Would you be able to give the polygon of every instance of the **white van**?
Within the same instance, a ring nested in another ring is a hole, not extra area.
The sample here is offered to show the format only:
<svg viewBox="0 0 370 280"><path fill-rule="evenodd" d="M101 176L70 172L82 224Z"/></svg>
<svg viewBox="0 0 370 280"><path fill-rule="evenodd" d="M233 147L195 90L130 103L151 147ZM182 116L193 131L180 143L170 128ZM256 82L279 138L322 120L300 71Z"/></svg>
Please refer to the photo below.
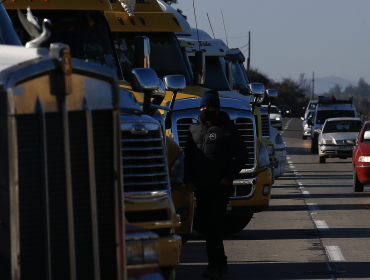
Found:
<svg viewBox="0 0 370 280"><path fill-rule="evenodd" d="M338 100L334 97L328 97L320 96L319 98L314 117L312 120L308 120L308 125L311 125L311 153L316 154L318 151L318 137L321 132L322 126L326 120L326 119L330 118L349 117L358 117L357 115L355 106L353 104L353 98L345 100Z"/></svg>

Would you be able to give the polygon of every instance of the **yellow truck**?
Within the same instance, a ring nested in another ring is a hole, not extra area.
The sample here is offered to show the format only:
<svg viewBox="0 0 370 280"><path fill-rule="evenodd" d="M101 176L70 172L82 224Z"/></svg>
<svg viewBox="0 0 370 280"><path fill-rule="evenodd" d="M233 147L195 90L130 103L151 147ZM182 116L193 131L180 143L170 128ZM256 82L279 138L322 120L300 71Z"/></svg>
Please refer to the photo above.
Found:
<svg viewBox="0 0 370 280"><path fill-rule="evenodd" d="M121 103L121 116L122 158L123 172L125 187L124 199L126 203L125 215L129 223L147 228L159 235L159 264L167 279L175 279L175 270L179 262L181 246L181 237L174 233L181 224L181 217L177 214L171 198L170 177L170 170L174 178L181 170L181 157L167 157L166 137L161 122L144 113L131 92L126 91L121 88L121 99L126 101ZM71 45L71 56L110 67L121 81L123 77L117 57L114 44L104 13L112 8L107 0L95 1L75 1L57 0L50 2L38 0L32 1L20 0L15 3L8 1L4 3L17 31L24 43L31 40L19 23L16 11L18 7L25 13L28 6L32 8L34 19L41 24L46 16L52 23L51 29L52 33L46 42L61 42ZM188 203L184 202L180 200L184 207L189 207ZM156 97L160 96L159 89L156 89ZM176 152L181 155L181 149L177 148ZM172 167L168 163L169 159L173 161ZM187 212L192 218L192 209ZM171 192L176 195L176 191Z"/></svg>
<svg viewBox="0 0 370 280"><path fill-rule="evenodd" d="M184 76L187 84L191 84L190 76L188 71L176 71L179 69L186 68L181 53L177 53L178 49L172 47L178 44L173 32L179 32L184 30L172 12L163 12L156 0L149 0L144 2L138 1L133 12L134 16L130 17L123 9L119 2L111 1L112 11L104 11L111 30L121 69L123 73L124 79L120 81L120 86L124 89L133 93L139 102L143 102L144 98L141 92L133 90L131 72L134 67L149 67L154 69L160 78L164 78L167 75L180 74ZM167 136L167 146L168 164L170 172L171 196L175 207L176 213L181 217L181 226L175 229L175 233L180 235L184 244L189 238L192 230L193 220L193 194L188 192L182 178L183 172L183 163L184 155L182 150L179 145ZM142 65L137 65L138 61L138 49L133 47L137 36L144 36L150 40L150 55ZM165 54L174 55L181 64L177 66L175 61L164 60L160 58ZM153 117L166 126L162 115L158 113ZM168 90L166 98L172 97L173 92ZM148 204L149 210L153 205ZM158 53L162 54L159 58ZM159 101L157 105L162 104ZM126 212L131 210L126 209Z"/></svg>

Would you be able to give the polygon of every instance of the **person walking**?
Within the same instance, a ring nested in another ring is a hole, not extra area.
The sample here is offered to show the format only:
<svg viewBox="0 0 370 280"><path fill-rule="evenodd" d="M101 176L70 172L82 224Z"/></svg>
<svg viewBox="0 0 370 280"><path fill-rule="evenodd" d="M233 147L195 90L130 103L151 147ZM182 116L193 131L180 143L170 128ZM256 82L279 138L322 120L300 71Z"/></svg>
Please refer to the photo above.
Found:
<svg viewBox="0 0 370 280"><path fill-rule="evenodd" d="M227 258L225 254L223 243L223 228L222 223L223 217L226 213L228 201L230 200L230 192L233 181L246 163L248 162L248 152L245 144L236 126L227 113L220 110L220 103L218 91L214 90L209 90L204 93L200 103L200 112L197 123L190 126L184 151L185 155L185 168L184 179L187 187L190 191L194 191L197 203L197 208L200 222L205 228L206 247L208 259L208 265L206 269L202 274L203 277L216 279L228 273Z"/></svg>

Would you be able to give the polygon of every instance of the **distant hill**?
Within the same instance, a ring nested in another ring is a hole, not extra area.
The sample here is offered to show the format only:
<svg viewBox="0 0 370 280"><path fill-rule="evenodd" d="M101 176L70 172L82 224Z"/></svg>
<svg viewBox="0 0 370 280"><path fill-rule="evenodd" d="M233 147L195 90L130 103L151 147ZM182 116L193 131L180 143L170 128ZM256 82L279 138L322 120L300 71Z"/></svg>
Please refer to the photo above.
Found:
<svg viewBox="0 0 370 280"><path fill-rule="evenodd" d="M357 82L354 82L350 80L339 77L332 76L330 77L315 78L315 94L321 94L327 92L329 92L329 89L335 86L335 84L339 84L342 88L342 90L347 86L351 84L355 86L357 85Z"/></svg>

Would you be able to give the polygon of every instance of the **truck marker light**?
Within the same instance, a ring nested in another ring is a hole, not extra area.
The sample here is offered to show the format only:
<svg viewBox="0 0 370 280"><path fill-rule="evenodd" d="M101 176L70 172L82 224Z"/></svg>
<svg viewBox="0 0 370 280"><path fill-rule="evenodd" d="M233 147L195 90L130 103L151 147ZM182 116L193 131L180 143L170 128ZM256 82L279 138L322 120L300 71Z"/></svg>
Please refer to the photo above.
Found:
<svg viewBox="0 0 370 280"><path fill-rule="evenodd" d="M121 17L118 17L119 22L124 26L124 23Z"/></svg>

